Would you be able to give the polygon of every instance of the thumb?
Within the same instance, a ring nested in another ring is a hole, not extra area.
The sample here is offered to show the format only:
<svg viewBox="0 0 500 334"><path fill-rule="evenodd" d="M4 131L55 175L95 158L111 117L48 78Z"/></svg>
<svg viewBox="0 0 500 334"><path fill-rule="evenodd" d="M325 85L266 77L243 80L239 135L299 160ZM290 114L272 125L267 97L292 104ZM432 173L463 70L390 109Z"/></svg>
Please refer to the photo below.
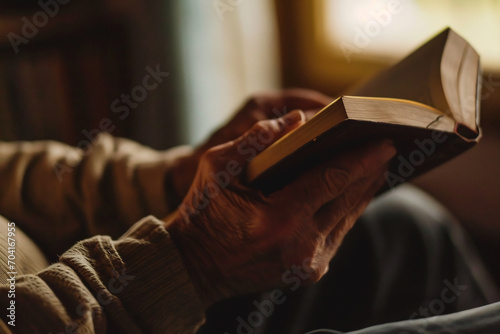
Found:
<svg viewBox="0 0 500 334"><path fill-rule="evenodd" d="M301 110L300 109L296 109L291 111L291 112L284 115L280 118L285 125L285 131L282 135L281 137L295 129L305 123L306 121L305 113Z"/></svg>
<svg viewBox="0 0 500 334"><path fill-rule="evenodd" d="M265 149L284 136L304 123L306 118L302 110L294 110L277 119L265 120L257 122L250 130L234 141L232 146L237 152L234 156L235 160L241 163L249 161Z"/></svg>

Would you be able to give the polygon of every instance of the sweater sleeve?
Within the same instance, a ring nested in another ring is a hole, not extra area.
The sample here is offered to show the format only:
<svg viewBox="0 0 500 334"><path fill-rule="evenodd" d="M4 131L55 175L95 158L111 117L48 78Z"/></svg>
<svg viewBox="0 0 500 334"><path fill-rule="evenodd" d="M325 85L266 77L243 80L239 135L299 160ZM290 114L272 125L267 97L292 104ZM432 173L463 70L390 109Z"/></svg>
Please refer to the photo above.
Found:
<svg viewBox="0 0 500 334"><path fill-rule="evenodd" d="M135 224L121 237L115 241L106 236L96 236L79 242L63 254L58 262L35 275L26 275L17 277L15 287L15 309L16 317L15 326L8 325L9 319L0 320L0 329L10 333L194 333L203 321L203 307L185 270L180 256L162 222L150 215ZM0 288L0 304L3 311L10 306L7 297L10 287L4 283Z"/></svg>
<svg viewBox="0 0 500 334"><path fill-rule="evenodd" d="M191 149L187 147L180 147L165 151L156 151L125 139L112 137L108 134L101 134L92 144L78 148L51 141L0 143L0 213L9 220L14 222L26 232L52 260L79 240L98 234L108 235L116 238L126 231L134 222L147 215L163 217L173 210L176 196L168 186L168 176L172 166L178 158L191 154Z"/></svg>

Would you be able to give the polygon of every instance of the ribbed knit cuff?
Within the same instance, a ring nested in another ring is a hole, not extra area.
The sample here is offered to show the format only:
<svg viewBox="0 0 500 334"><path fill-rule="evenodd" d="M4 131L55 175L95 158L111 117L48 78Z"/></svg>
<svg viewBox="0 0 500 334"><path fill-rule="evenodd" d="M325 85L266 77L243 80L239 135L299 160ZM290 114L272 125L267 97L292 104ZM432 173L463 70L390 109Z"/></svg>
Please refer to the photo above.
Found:
<svg viewBox="0 0 500 334"><path fill-rule="evenodd" d="M119 296L126 309L135 314L138 323L143 324L144 331L148 333L194 333L204 320L204 309L182 261L181 255L174 245L162 222L154 217L149 216L137 223L115 243L116 249L124 263L127 277L123 281L127 281L127 285Z"/></svg>

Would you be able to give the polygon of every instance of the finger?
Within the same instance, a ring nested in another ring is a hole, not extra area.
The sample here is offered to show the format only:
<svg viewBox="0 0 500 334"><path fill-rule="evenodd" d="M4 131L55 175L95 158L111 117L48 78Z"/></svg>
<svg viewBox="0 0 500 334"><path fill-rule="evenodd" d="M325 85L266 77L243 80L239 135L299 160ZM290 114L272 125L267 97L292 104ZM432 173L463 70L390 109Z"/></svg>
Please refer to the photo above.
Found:
<svg viewBox="0 0 500 334"><path fill-rule="evenodd" d="M282 190L282 192L276 192L280 196L290 196L298 203L302 203L309 212L313 214L326 203L340 196L349 185L354 182L368 176L381 168L395 155L396 151L390 140L384 140L376 143L364 145L356 149L347 151L326 162L307 171L296 180Z"/></svg>
<svg viewBox="0 0 500 334"><path fill-rule="evenodd" d="M383 177L378 176L365 191L365 192L359 199L355 206L351 208L351 212L343 217L339 220L332 215L331 221L335 221L331 229L323 232L326 237L324 241L324 245L322 250L317 257L317 262L324 265L324 272L328 271L328 265L338 250L347 234L352 228L357 220L370 202L373 196L379 188L383 185L384 181ZM329 213L336 215L337 213L336 208L329 204L328 208L332 211Z"/></svg>
<svg viewBox="0 0 500 334"><path fill-rule="evenodd" d="M350 214L354 208L358 205L361 200L371 193L371 189L379 184L381 177L383 180L383 174L387 169L387 164L383 168L367 177L350 184L338 198L323 205L316 213L314 217L318 227L322 231L331 231L335 226L337 224Z"/></svg>
<svg viewBox="0 0 500 334"><path fill-rule="evenodd" d="M384 177L378 177L366 190L364 194L359 199L357 203L352 207L350 212L341 219L337 224L333 224L332 228L328 234L326 244L332 252L332 256L340 246L345 236L351 230L355 223L362 214L373 198L377 191L381 188L385 181ZM333 213L336 208L332 206L331 209Z"/></svg>
<svg viewBox="0 0 500 334"><path fill-rule="evenodd" d="M227 146L227 154L239 164L244 165L255 157L259 153L285 135L305 122L305 116L301 110L294 110L294 111L280 118L276 119L260 121L253 126L250 130L235 140L226 144Z"/></svg>

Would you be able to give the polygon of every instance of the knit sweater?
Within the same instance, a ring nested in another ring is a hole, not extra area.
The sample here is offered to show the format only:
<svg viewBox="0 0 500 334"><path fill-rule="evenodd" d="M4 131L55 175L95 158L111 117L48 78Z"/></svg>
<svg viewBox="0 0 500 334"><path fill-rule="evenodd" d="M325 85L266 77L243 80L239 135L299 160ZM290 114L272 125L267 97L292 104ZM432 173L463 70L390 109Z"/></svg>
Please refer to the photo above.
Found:
<svg viewBox="0 0 500 334"><path fill-rule="evenodd" d="M173 210L173 191L169 189L167 180L173 162L179 157L190 153L189 148L181 147L162 152L153 150L128 140L115 138L103 133L92 145L76 148L52 141L0 143L0 310L0 332L31 333L194 333L204 319L203 307L183 264L181 256L170 238L164 222L159 220Z"/></svg>

